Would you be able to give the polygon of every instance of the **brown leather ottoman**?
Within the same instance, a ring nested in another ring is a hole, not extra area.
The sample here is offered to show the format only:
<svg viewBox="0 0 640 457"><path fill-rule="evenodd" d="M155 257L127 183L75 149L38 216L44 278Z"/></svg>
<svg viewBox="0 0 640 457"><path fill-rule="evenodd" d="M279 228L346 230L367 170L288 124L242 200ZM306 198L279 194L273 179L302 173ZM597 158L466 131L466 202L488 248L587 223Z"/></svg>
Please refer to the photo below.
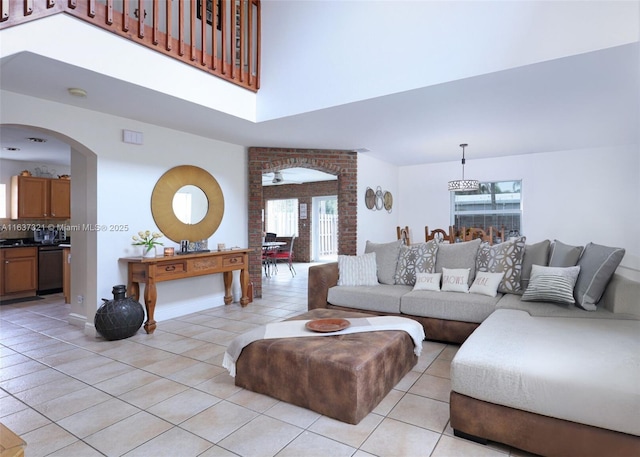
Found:
<svg viewBox="0 0 640 457"><path fill-rule="evenodd" d="M405 331L368 332L333 336L270 339L253 342L244 348L236 363L235 385L264 394L351 424L356 424L376 407L379 403L417 362L412 339ZM342 318L371 316L363 313L324 309L315 309L292 319Z"/></svg>

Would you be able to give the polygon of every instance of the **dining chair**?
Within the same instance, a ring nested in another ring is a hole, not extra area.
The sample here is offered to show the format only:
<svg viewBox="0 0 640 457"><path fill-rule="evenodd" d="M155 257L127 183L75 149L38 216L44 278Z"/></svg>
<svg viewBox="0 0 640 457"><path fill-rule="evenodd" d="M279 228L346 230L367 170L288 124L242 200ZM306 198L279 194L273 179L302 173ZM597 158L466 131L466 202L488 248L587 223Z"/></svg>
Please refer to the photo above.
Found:
<svg viewBox="0 0 640 457"><path fill-rule="evenodd" d="M403 228L399 226L397 226L397 238L398 240L402 240L404 245L409 246L410 244L409 232L409 228L410 227L406 226Z"/></svg>
<svg viewBox="0 0 640 457"><path fill-rule="evenodd" d="M265 248L263 245L262 254L262 262L264 269L266 277L270 277L271 269L273 265L274 261L270 256L272 248ZM264 242L275 242L278 234L271 232L265 232Z"/></svg>
<svg viewBox="0 0 640 457"><path fill-rule="evenodd" d="M292 236L289 242L288 246L284 246L279 250L271 251L267 251L266 256L270 259L275 270L277 273L277 261L286 261L292 276L295 276L296 272L293 266L293 252L294 242L296 237Z"/></svg>
<svg viewBox="0 0 640 457"><path fill-rule="evenodd" d="M448 232L443 229L439 229L439 228L429 231L429 227L425 225L425 241L434 240L439 243L454 243L455 241L454 230L453 226L449 226Z"/></svg>

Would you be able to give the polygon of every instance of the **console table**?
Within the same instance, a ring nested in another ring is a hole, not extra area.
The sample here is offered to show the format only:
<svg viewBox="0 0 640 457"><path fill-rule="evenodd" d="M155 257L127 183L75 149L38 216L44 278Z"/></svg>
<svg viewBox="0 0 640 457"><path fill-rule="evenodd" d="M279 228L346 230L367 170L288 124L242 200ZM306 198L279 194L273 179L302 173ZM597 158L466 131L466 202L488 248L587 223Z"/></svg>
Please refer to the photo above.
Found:
<svg viewBox="0 0 640 457"><path fill-rule="evenodd" d="M246 306L250 299L248 295L249 276L248 271L250 249L232 249L234 250L216 251L204 253L194 253L174 256L146 258L138 257L121 258L128 263L128 294L138 301L140 294L139 283L145 283L144 297L147 319L144 325L145 331L149 334L153 333L156 327L154 313L157 297L156 283L212 274L223 273L225 292L224 301L225 305L232 302L232 290L233 271L240 270L240 282L242 294L240 302L241 306Z"/></svg>

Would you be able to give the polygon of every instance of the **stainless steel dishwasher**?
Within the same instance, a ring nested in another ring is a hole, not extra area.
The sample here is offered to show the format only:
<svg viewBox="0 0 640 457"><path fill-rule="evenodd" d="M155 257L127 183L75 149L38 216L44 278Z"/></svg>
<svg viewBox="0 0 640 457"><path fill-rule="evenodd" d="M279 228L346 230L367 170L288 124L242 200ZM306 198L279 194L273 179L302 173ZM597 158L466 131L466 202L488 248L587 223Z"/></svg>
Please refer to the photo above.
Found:
<svg viewBox="0 0 640 457"><path fill-rule="evenodd" d="M56 245L40 245L38 248L38 295L62 292L63 282L63 248Z"/></svg>

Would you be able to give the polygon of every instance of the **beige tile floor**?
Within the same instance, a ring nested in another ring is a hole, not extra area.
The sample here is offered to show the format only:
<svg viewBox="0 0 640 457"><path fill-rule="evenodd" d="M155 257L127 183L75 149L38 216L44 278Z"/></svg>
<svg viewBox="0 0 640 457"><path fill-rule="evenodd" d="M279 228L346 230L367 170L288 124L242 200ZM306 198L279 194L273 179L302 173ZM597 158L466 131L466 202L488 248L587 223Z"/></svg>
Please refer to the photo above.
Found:
<svg viewBox="0 0 640 457"><path fill-rule="evenodd" d="M357 425L348 425L310 411L233 386L233 380L221 366L222 356L227 344L238 334L262 324L279 320L306 311L307 275L308 264L297 264L297 277L292 278L286 267L264 282L264 296L245 308L232 304L161 322L153 335L146 335L142 330L129 339L111 342L87 337L77 328L67 324L68 305L64 305L61 294L49 295L44 300L0 306L0 421L28 442L26 456L170 456L175 457L258 456L394 456L485 456L489 457L524 456L529 454L498 444L481 445L454 437L448 422L449 366L458 346L426 341L417 366L387 395L377 408Z"/></svg>

